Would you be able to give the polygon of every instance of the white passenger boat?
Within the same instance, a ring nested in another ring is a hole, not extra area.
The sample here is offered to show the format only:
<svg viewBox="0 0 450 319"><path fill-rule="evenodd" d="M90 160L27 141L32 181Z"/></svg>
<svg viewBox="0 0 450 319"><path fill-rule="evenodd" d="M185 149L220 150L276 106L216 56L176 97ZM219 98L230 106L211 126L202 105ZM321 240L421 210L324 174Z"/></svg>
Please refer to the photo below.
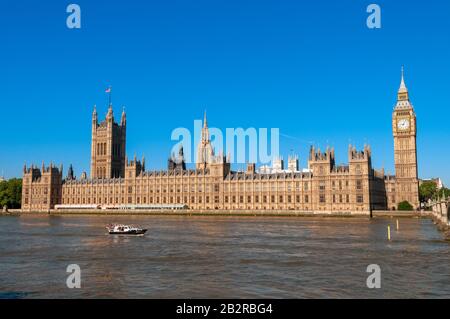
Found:
<svg viewBox="0 0 450 319"><path fill-rule="evenodd" d="M148 230L132 226L119 224L114 224L106 226L106 227L109 233L109 234L122 235L143 235Z"/></svg>

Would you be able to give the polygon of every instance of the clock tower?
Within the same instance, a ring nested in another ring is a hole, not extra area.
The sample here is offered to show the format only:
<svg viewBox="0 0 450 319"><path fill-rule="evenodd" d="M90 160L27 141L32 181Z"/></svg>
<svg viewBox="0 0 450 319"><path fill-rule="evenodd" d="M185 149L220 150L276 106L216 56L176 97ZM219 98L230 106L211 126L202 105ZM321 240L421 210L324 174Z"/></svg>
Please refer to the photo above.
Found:
<svg viewBox="0 0 450 319"><path fill-rule="evenodd" d="M417 129L416 122L416 116L412 105L409 98L409 94L405 84L403 68L402 73L401 84L398 93L397 102L393 112L392 122L394 142L394 154L396 179L395 188L395 195L396 207L400 202L407 201L416 209L419 208L418 179L416 136Z"/></svg>

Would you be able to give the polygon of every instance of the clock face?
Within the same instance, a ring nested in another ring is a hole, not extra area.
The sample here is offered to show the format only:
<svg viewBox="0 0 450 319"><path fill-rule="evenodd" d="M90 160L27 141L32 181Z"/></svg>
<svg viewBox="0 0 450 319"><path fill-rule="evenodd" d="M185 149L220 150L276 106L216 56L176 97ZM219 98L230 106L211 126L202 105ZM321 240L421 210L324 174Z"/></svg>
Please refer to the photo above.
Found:
<svg viewBox="0 0 450 319"><path fill-rule="evenodd" d="M400 130L405 130L409 128L409 120L407 119L402 119L398 121L397 125Z"/></svg>

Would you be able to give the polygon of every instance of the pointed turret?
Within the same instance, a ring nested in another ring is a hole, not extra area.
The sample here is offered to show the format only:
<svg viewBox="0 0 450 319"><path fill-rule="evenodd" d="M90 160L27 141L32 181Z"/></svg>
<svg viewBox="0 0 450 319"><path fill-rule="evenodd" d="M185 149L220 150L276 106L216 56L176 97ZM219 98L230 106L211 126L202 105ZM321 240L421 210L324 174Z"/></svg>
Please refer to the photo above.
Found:
<svg viewBox="0 0 450 319"><path fill-rule="evenodd" d="M408 90L405 83L404 72L404 68L402 65L401 74L401 81L400 86L398 92L398 96L397 98L398 102L396 107L407 107L411 106L409 100L409 95Z"/></svg>
<svg viewBox="0 0 450 319"><path fill-rule="evenodd" d="M69 180L73 180L74 178L74 173L72 164L71 163L68 170L67 179Z"/></svg>
<svg viewBox="0 0 450 319"><path fill-rule="evenodd" d="M122 112L120 125L123 126L127 125L126 124L126 117L125 106L123 106L123 110Z"/></svg>
<svg viewBox="0 0 450 319"><path fill-rule="evenodd" d="M201 141L202 139L203 144L209 143L210 139L208 126L207 121L206 111L205 109L204 115L204 119L202 131L202 136Z"/></svg>
<svg viewBox="0 0 450 319"><path fill-rule="evenodd" d="M206 164L211 162L211 161L214 156L214 151L211 144L209 131L208 127L206 114L206 110L205 109L203 127L201 133L201 139L197 149L197 166L196 164L197 169L202 169L206 168Z"/></svg>
<svg viewBox="0 0 450 319"><path fill-rule="evenodd" d="M399 90L399 93L403 93L408 92L407 88L405 84L404 77L404 68L402 65L401 74L401 82Z"/></svg>
<svg viewBox="0 0 450 319"><path fill-rule="evenodd" d="M113 117L113 113L112 104L110 104L108 108L108 111L106 116L107 118L111 118Z"/></svg>
<svg viewBox="0 0 450 319"><path fill-rule="evenodd" d="M315 157L315 149L313 145L311 145L310 148L309 156L309 160L313 160Z"/></svg>
<svg viewBox="0 0 450 319"><path fill-rule="evenodd" d="M94 105L92 116L92 132L91 139L93 138L98 127L98 116L96 108L96 105Z"/></svg>
<svg viewBox="0 0 450 319"><path fill-rule="evenodd" d="M96 105L94 105L92 116L92 120L94 124L95 122L97 125L98 121L98 116L96 108Z"/></svg>

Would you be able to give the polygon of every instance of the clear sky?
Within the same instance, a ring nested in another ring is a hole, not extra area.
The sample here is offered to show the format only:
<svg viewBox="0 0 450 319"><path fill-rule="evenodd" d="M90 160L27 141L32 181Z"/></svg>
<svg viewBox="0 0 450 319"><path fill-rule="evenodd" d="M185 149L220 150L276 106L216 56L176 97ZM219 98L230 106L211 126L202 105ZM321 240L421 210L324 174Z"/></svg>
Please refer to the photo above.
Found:
<svg viewBox="0 0 450 319"><path fill-rule="evenodd" d="M68 29L66 23L68 1L15 1L2 1L0 13L0 100L1 116L0 169L6 177L20 176L23 164L48 162L63 163L66 169L71 162L78 177L83 170L89 173L91 118L94 103L102 120L107 110L106 86L112 85L115 116L119 120L123 104L127 111L127 153L131 156L145 154L148 170L165 168L168 155L174 143L169 137L175 127L193 128L193 121L201 118L206 107L210 126L224 129L228 127L280 128L281 152L286 158L292 148L299 155L301 166L306 167L310 142L324 149L327 144L334 146L338 163L346 163L349 140L361 149L366 142L372 146L374 167L394 172L391 118L400 81L400 67L405 64L406 81L418 120L418 148L419 174L422 179L439 176L449 185L450 133L448 121L450 114L450 2L441 0L415 1L382 1L330 0L302 1L228 0L112 1L74 0L81 8L81 30ZM369 3L378 3L382 10L382 29L368 30L366 8Z"/></svg>

